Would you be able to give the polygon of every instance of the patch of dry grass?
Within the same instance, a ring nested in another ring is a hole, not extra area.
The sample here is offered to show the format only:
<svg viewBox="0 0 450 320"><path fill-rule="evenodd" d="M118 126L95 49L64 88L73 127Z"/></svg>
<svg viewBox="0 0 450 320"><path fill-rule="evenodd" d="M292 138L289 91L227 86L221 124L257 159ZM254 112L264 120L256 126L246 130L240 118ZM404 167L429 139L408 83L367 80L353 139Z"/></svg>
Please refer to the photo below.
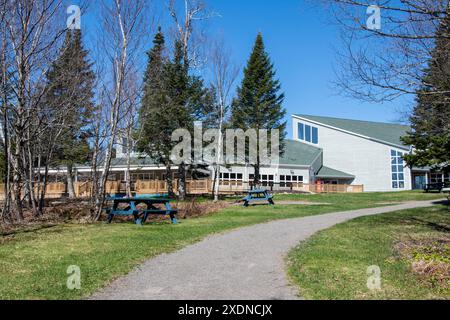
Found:
<svg viewBox="0 0 450 320"><path fill-rule="evenodd" d="M401 257L410 265L411 271L414 274L425 284L434 287L438 287L444 290L450 289L450 235L448 236L441 236L437 238L432 237L410 238L398 242L396 246L396 250Z"/></svg>

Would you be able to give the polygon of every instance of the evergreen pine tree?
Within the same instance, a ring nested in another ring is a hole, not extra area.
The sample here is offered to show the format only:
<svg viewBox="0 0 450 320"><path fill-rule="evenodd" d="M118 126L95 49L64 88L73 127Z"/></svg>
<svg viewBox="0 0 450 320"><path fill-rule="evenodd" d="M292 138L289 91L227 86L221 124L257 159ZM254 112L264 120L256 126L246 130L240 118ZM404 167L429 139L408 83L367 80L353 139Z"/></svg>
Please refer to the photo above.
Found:
<svg viewBox="0 0 450 320"><path fill-rule="evenodd" d="M165 49L165 39L160 27L153 41L153 47L148 53L148 63L144 79L144 90L139 118L140 137L137 146L138 151L142 152L150 156L156 161L165 165L166 169L166 179L169 195L174 196L170 156L173 145L171 139L171 135L174 130L178 128L176 122L174 122L173 105L169 103L168 80L168 62L164 55Z"/></svg>
<svg viewBox="0 0 450 320"><path fill-rule="evenodd" d="M274 67L265 49L262 35L258 34L250 57L244 70L244 77L240 86L237 90L237 97L234 99L231 110L231 125L235 128L239 128L244 130L253 129L257 130L258 134L261 129L271 130L276 129L280 130L280 152L283 154L286 125L284 119L286 112L282 105L284 98L284 94L279 92L281 89L280 81L275 79L275 74ZM251 164L255 170L254 181L255 185L259 184L260 177L260 165L259 146L258 144L257 157L257 162Z"/></svg>
<svg viewBox="0 0 450 320"><path fill-rule="evenodd" d="M415 149L413 153L404 157L409 166L430 166L446 170L450 167L450 8L449 8L436 33L436 45L432 52L428 67L422 80L423 86L417 93L416 106L411 117L412 130L403 140L406 144L413 145Z"/></svg>
<svg viewBox="0 0 450 320"><path fill-rule="evenodd" d="M208 108L204 105L212 102L207 89L205 89L203 80L197 76L189 75L189 66L184 56L183 44L179 41L175 41L173 60L167 66L166 71L166 75L168 94L168 100L170 105L171 117L172 121L176 124L177 129L186 129L192 133L194 121L200 120L204 119L204 110ZM189 169L194 177L197 173L196 170L204 165L196 163L193 165L185 163L181 163L178 167L178 189L179 197L182 201L186 195L186 178L187 172Z"/></svg>
<svg viewBox="0 0 450 320"><path fill-rule="evenodd" d="M153 47L148 54L148 64L144 80L144 92L139 119L140 135L137 146L138 150L150 156L156 161L166 166L166 179L169 194L173 195L171 175L171 153L173 148L177 143L172 141L172 133L178 129L187 129L192 132L193 126L193 121L198 117L199 109L204 108L203 104L206 99L206 91L203 86L203 81L197 77L190 76L183 54L183 48L179 40L175 42L173 57L170 61L164 56L165 48L164 36L160 28L153 42ZM186 192L185 182L186 178L187 164L183 163L178 166L178 191L180 199L184 199Z"/></svg>
<svg viewBox="0 0 450 320"><path fill-rule="evenodd" d="M191 131L193 124L192 111L192 107L189 103L189 99L191 94L189 87L190 78L188 72L188 67L185 62L182 43L177 40L175 43L173 60L167 65L166 71L168 95L168 99L172 113L172 120L177 129L187 129ZM182 163L178 165L178 194L180 199L184 201L186 194L186 163Z"/></svg>
<svg viewBox="0 0 450 320"><path fill-rule="evenodd" d="M46 104L57 113L58 109L64 111L64 122L62 131L57 142L57 151L58 163L67 166L67 180L69 196L75 197L72 177L73 175L73 166L77 163L83 163L88 161L90 150L88 142L89 133L88 132L91 121L93 107L93 91L95 78L95 74L92 70L92 64L88 58L88 51L83 48L81 30L67 30L66 38L60 54L47 74L47 87Z"/></svg>

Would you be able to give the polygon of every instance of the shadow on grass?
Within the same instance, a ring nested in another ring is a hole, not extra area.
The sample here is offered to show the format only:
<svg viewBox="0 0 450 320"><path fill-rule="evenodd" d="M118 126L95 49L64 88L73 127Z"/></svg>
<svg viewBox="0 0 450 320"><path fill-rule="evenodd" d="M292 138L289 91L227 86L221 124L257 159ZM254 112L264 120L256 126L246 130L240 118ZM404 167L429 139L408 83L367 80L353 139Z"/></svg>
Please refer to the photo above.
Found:
<svg viewBox="0 0 450 320"><path fill-rule="evenodd" d="M450 201L448 200L440 200L432 202L434 205L437 205L450 206Z"/></svg>
<svg viewBox="0 0 450 320"><path fill-rule="evenodd" d="M446 226L448 225L444 225L437 223L433 222L422 219L416 218L415 217L410 219L410 220L416 222L421 225L440 232L450 232L450 227Z"/></svg>

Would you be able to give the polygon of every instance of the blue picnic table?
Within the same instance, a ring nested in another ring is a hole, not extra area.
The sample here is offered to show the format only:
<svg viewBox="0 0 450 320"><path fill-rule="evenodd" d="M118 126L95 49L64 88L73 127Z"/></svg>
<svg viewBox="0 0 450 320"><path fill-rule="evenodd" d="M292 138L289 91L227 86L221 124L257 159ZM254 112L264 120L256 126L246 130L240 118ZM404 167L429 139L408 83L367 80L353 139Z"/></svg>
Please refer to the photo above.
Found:
<svg viewBox="0 0 450 320"><path fill-rule="evenodd" d="M275 205L274 201L273 200L273 196L269 194L270 193L266 190L260 190L256 189L258 190L251 190L246 192L247 196L243 199L244 203L244 207L248 207L251 203L259 201L267 201L269 205Z"/></svg>
<svg viewBox="0 0 450 320"><path fill-rule="evenodd" d="M160 196L136 196L132 197L107 197L106 200L113 203L112 207L105 209L108 216L107 222L111 223L115 215L122 216L133 216L135 223L141 225L145 223L150 215L166 215L170 216L172 223L177 224L176 214L179 212L173 209L170 204L171 200ZM163 209L156 207L158 205L163 206Z"/></svg>

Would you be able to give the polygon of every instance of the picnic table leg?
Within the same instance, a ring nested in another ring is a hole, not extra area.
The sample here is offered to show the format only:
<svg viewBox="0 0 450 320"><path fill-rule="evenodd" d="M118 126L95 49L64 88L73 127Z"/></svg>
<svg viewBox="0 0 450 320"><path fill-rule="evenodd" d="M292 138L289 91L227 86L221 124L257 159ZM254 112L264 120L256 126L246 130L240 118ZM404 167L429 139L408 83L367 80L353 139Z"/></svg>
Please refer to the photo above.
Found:
<svg viewBox="0 0 450 320"><path fill-rule="evenodd" d="M136 225L142 225L141 219L140 219L137 211L133 211L133 213L132 213L134 221Z"/></svg>
<svg viewBox="0 0 450 320"><path fill-rule="evenodd" d="M272 198L269 198L269 204L271 205L275 205L275 204Z"/></svg>
<svg viewBox="0 0 450 320"><path fill-rule="evenodd" d="M106 213L107 213L108 217L107 218L107 223L110 224L112 223L114 217L114 213L113 215L112 210L108 209Z"/></svg>
<svg viewBox="0 0 450 320"><path fill-rule="evenodd" d="M130 210L132 210L132 212L135 222L136 225L141 225L141 227L143 223L141 218L139 216L139 212L136 207L136 203L133 201L131 202L130 203Z"/></svg>
<svg viewBox="0 0 450 320"><path fill-rule="evenodd" d="M170 216L172 223L172 224L176 225L177 223L177 219L175 214L171 213Z"/></svg>
<svg viewBox="0 0 450 320"><path fill-rule="evenodd" d="M144 222L145 222L144 217L145 219L145 215L144 214L141 218L141 213L139 211L135 211L133 214L133 217L134 215L136 225L141 226L143 226Z"/></svg>
<svg viewBox="0 0 450 320"><path fill-rule="evenodd" d="M168 201L165 205L166 209L170 216L172 223L172 224L176 225L177 223L177 219L175 214L171 212L172 209L170 204Z"/></svg>

